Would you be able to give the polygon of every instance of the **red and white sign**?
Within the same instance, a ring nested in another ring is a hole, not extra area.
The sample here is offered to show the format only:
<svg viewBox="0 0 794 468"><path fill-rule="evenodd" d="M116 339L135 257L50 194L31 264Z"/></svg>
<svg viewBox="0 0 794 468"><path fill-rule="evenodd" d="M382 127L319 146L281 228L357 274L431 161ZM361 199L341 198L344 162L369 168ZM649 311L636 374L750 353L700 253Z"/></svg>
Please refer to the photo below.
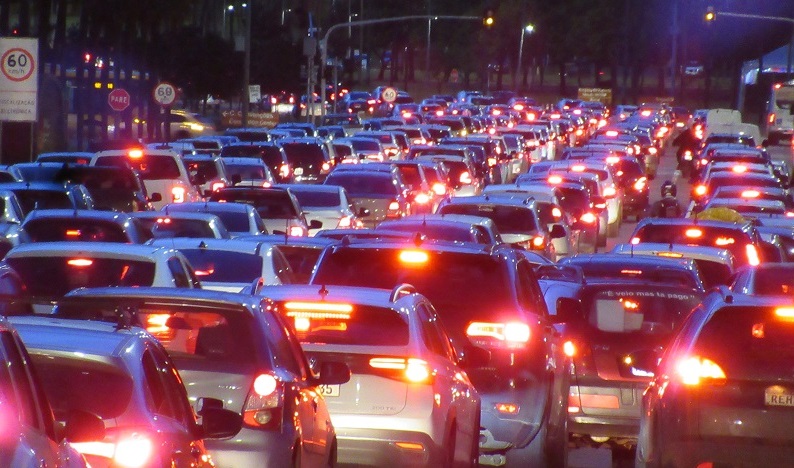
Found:
<svg viewBox="0 0 794 468"><path fill-rule="evenodd" d="M119 112L123 111L129 107L131 100L130 94L122 88L116 88L109 93L108 98L108 103L112 110Z"/></svg>
<svg viewBox="0 0 794 468"><path fill-rule="evenodd" d="M382 90L381 96L383 100L384 101L388 103L392 103L396 100L397 96L397 90L391 87L387 87Z"/></svg>
<svg viewBox="0 0 794 468"><path fill-rule="evenodd" d="M37 118L38 64L38 39L32 38L5 38L0 38L0 121L34 122Z"/></svg>
<svg viewBox="0 0 794 468"><path fill-rule="evenodd" d="M174 86L169 83L165 82L161 82L154 88L153 93L153 98L160 106L167 107L172 105L175 101L177 96L177 92Z"/></svg>

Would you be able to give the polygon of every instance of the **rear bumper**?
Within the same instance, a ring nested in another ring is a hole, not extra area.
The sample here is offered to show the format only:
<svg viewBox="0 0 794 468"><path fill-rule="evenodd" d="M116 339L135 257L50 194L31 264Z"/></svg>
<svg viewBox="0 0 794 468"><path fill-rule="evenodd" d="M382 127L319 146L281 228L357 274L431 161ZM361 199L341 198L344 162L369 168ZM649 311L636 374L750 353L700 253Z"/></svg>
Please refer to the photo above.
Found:
<svg viewBox="0 0 794 468"><path fill-rule="evenodd" d="M639 430L639 419L630 417L589 416L583 415L569 415L569 433L578 434L600 437L623 438L636 440Z"/></svg>
<svg viewBox="0 0 794 468"><path fill-rule="evenodd" d="M663 466L697 466L702 463L711 462L716 465L725 464L730 466L765 467L775 467L790 466L794 457L794 445L772 445L762 444L755 440L728 438L720 440L697 440L671 441L662 444L662 451L659 458Z"/></svg>
<svg viewBox="0 0 794 468"><path fill-rule="evenodd" d="M440 444L436 444L428 434L417 432L396 430L350 428L337 428L337 461L341 464L358 464L378 466L441 466L443 459L443 449ZM419 444L423 448L402 448L396 444L400 443Z"/></svg>

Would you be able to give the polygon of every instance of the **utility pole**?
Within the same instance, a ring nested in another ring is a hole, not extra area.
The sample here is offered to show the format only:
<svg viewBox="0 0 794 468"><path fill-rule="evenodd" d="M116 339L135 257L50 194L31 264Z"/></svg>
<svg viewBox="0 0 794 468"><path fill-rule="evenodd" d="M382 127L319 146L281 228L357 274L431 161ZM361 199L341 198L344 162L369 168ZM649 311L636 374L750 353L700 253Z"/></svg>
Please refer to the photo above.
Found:
<svg viewBox="0 0 794 468"><path fill-rule="evenodd" d="M249 98L250 75L251 47L251 41L252 3L242 4L245 11L245 20L244 59L244 63L242 103L241 122L243 127L247 127L248 119L250 96Z"/></svg>
<svg viewBox="0 0 794 468"><path fill-rule="evenodd" d="M672 9L672 19L671 64L671 96L675 101L676 91L676 82L678 75L678 36L679 32L678 23L678 8L679 0L673 0Z"/></svg>

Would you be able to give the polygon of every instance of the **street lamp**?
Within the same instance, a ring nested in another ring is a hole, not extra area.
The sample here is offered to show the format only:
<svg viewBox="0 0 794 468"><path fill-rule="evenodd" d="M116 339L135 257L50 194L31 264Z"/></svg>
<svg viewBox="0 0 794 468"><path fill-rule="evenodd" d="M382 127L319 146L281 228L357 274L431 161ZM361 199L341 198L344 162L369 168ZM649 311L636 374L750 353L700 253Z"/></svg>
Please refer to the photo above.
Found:
<svg viewBox="0 0 794 468"><path fill-rule="evenodd" d="M228 12L230 19L230 25L233 20L234 5L227 5L223 10L222 33L222 37L224 37L225 39L226 33L226 24L227 12Z"/></svg>
<svg viewBox="0 0 794 468"><path fill-rule="evenodd" d="M514 82L514 84L517 79L519 71L520 72L522 64L523 49L524 43L524 38L527 33L531 34L534 32L535 28L533 24L529 24L522 28L521 32L518 58L516 68L516 72Z"/></svg>

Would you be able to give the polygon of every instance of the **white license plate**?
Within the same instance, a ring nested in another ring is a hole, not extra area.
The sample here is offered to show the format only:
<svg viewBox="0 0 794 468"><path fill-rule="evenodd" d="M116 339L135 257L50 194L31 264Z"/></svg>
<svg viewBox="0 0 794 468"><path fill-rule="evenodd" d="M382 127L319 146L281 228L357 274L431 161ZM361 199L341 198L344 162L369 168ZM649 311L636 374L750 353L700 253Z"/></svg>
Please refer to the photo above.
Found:
<svg viewBox="0 0 794 468"><path fill-rule="evenodd" d="M319 385L317 388L318 393L319 393L325 397L338 397L340 394L340 387L339 383L334 385Z"/></svg>
<svg viewBox="0 0 794 468"><path fill-rule="evenodd" d="M515 174L520 173L521 169L521 166L519 165L515 165L514 167L513 165L512 172Z"/></svg>
<svg viewBox="0 0 794 468"><path fill-rule="evenodd" d="M768 406L785 406L794 407L794 393L788 392L778 388L773 389L766 389L765 394L765 404Z"/></svg>
<svg viewBox="0 0 794 468"><path fill-rule="evenodd" d="M300 176L304 173L303 168L302 168L299 167L294 169L294 175L299 176Z"/></svg>

